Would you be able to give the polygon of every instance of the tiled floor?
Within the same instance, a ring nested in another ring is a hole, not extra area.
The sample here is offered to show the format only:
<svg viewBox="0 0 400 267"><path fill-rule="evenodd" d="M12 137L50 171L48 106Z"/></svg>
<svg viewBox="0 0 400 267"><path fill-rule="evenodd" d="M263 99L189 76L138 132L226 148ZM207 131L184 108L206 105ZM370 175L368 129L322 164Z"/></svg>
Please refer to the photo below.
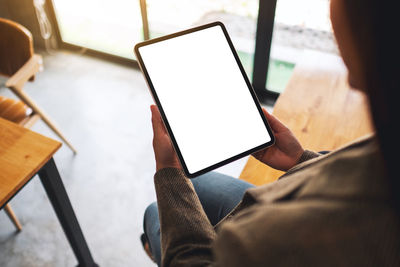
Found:
<svg viewBox="0 0 400 267"><path fill-rule="evenodd" d="M100 266L155 266L145 254L139 241L139 236L142 231L142 216L147 205L156 199L152 179L155 167L152 148L152 135L149 106L152 100L139 70L89 57L73 54L69 52L59 52L54 55L45 57L45 71L38 75L36 81L26 86L26 91L42 107L48 112L79 151L75 157L65 145L55 154L55 159L78 218L95 259ZM0 212L0 267L47 266L76 266L76 261L42 187L39 180L35 177L10 203L23 225L23 231L15 235L13 226L4 212ZM243 159L219 169L223 172L237 177L247 159ZM32 129L49 137L57 138L42 122L38 122ZM0 95L12 95L5 89L0 89Z"/></svg>

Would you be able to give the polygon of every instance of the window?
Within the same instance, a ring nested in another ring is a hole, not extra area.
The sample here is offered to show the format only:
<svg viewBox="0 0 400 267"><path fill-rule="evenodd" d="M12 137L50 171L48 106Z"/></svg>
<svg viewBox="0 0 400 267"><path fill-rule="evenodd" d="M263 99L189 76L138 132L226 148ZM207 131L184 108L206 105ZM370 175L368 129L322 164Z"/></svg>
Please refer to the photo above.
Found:
<svg viewBox="0 0 400 267"><path fill-rule="evenodd" d="M147 0L147 9L149 28L151 38L186 29L194 26L216 21L220 21L224 23L246 71L250 78L252 76L255 42L256 20L258 12L258 0L197 0L171 0L167 1L163 0Z"/></svg>
<svg viewBox="0 0 400 267"><path fill-rule="evenodd" d="M337 52L331 28L329 13L329 0L278 0L276 6L274 31L272 40L269 69L266 88L274 92L281 93L286 86L288 80L299 57L305 49L310 49L332 53Z"/></svg>
<svg viewBox="0 0 400 267"><path fill-rule="evenodd" d="M149 38L153 38L195 26L219 20L225 24L244 67L261 101L267 98L275 98L284 90L299 57L304 49L314 49L326 52L337 53L331 28L329 16L329 0L190 0L140 0L136 1L126 0L107 1L103 0L53 0L59 28L63 42L134 60L133 48L136 43Z"/></svg>
<svg viewBox="0 0 400 267"><path fill-rule="evenodd" d="M108 1L106 0L53 0L53 3L62 40L67 43L127 58L134 59L133 49L134 44L143 40L143 35L142 24L139 1L121 0Z"/></svg>

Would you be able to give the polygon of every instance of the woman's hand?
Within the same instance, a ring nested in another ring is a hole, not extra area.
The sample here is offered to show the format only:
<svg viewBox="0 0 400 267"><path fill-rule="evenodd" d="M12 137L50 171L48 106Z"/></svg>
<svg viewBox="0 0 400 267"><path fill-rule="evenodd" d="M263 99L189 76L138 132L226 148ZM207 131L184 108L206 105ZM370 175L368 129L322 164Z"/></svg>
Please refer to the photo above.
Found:
<svg viewBox="0 0 400 267"><path fill-rule="evenodd" d="M296 138L289 129L276 118L270 114L263 108L264 114L272 129L273 133L275 137L275 144L270 147L257 152L253 154L255 158L271 167L279 170L286 171L296 165L304 150Z"/></svg>
<svg viewBox="0 0 400 267"><path fill-rule="evenodd" d="M169 136L162 121L160 113L156 105L151 105L152 118L153 134L153 147L155 156L156 164L156 171L169 167L181 169L181 167L175 151L173 147Z"/></svg>

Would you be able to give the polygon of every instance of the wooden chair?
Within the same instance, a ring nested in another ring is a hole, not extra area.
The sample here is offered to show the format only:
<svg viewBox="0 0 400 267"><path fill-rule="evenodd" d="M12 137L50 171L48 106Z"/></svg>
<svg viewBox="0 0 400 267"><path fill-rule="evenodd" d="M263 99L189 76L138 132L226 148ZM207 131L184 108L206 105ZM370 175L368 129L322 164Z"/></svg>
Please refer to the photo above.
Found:
<svg viewBox="0 0 400 267"><path fill-rule="evenodd" d="M285 90L278 99L274 107L273 114L291 129L304 148L315 151L334 150L362 136L374 132L368 109L368 101L362 93L349 87L347 80L347 72L340 57L334 55L312 51L305 51L303 55L297 64L290 80ZM262 185L275 181L283 172L275 170L260 162L250 156L239 178L256 185Z"/></svg>
<svg viewBox="0 0 400 267"><path fill-rule="evenodd" d="M19 24L3 18L0 18L0 75L4 75L10 77L6 82L5 86L8 88L32 110L34 115L38 115L48 126L57 135L67 144L75 154L76 150L55 125L49 117L23 90L23 86L28 80L33 81L37 73L42 70L42 56L35 54L34 55L32 35L26 28Z"/></svg>
<svg viewBox="0 0 400 267"><path fill-rule="evenodd" d="M8 120L21 125L27 128L31 127L34 123L36 121L39 119L39 115L33 113L31 109L22 102L6 97L0 96L0 118ZM22 230L22 226L12 209L10 204L8 204L3 208L15 226L18 232Z"/></svg>

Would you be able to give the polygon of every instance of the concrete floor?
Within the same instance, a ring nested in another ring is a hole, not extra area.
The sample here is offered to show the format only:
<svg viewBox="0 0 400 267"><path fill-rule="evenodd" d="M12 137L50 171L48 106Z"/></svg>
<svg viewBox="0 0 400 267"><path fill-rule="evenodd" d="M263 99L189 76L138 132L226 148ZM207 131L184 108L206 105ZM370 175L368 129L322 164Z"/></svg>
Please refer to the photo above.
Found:
<svg viewBox="0 0 400 267"><path fill-rule="evenodd" d="M152 100L141 74L138 70L90 57L66 52L58 52L54 55L44 57L45 70L37 76L36 81L26 86L26 91L54 120L78 150L78 154L74 156L65 144L56 154L55 160L86 238L95 260L101 266L155 266L145 254L140 244L139 237L142 230L142 216L147 205L155 200L153 178L155 167L152 148L152 134L149 106ZM23 225L23 232L16 234L13 226L4 212L0 212L0 267L47 266L76 266L77 263L40 182L36 177L12 199L10 203ZM218 170L237 177L246 162L246 157ZM49 137L58 139L40 120L32 129ZM0 95L11 95L7 89L0 89Z"/></svg>

